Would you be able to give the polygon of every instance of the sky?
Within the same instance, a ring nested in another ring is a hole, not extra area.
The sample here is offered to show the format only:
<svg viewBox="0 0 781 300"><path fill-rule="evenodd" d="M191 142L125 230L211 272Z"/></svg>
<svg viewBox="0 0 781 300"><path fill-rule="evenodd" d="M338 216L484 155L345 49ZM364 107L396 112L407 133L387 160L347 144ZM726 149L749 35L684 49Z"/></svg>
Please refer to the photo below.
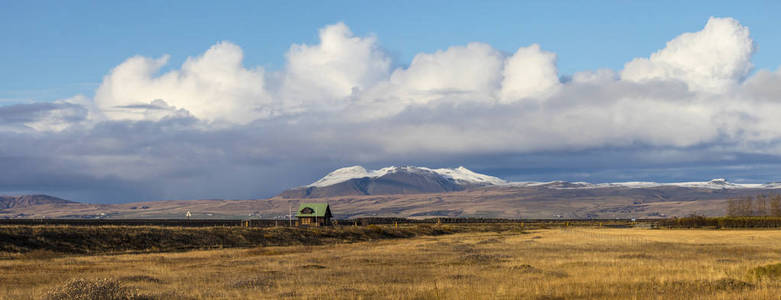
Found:
<svg viewBox="0 0 781 300"><path fill-rule="evenodd" d="M336 168L354 165L377 168L393 165L417 165L437 168L464 166L472 170L516 181L573 180L595 182L638 181L701 181L723 177L735 182L781 182L781 73L780 3L775 1L544 1L326 1L233 1L226 3L191 1L68 1L3 1L0 6L0 169L0 194L45 193L73 200L99 203L204 198L249 199L272 196L288 188L308 184Z"/></svg>

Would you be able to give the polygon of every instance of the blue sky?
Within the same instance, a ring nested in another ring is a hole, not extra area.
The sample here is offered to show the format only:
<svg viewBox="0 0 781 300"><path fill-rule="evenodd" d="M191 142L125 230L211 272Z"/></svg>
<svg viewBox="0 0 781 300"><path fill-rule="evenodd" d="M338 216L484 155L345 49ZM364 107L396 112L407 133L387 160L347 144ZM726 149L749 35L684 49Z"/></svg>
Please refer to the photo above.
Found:
<svg viewBox="0 0 781 300"><path fill-rule="evenodd" d="M746 1L736 5L734 1L387 1L230 1L222 4L210 1L3 1L0 5L0 53L0 98L6 103L55 100L81 93L91 95L109 70L127 58L136 55L157 57L164 54L171 54L171 65L175 66L218 41L230 41L244 48L246 66L260 66L279 70L284 64L284 54L292 43L311 43L317 40L316 29L342 20L358 35L376 34L381 46L392 55L395 64L407 65L418 52L430 52L475 41L487 43L502 51L513 52L519 47L538 42L543 49L557 53L560 73L565 76L574 72L604 68L619 69L632 58L650 55L677 34L700 28L710 16L727 16L735 18L748 27L759 47L752 60L757 68L775 69L779 67L777 53L781 53L781 37L777 30L781 24L777 15L781 8L779 1Z"/></svg>
<svg viewBox="0 0 781 300"><path fill-rule="evenodd" d="M614 182L619 181L702 181L723 177L736 182L781 181L781 31L781 2L773 1L424 1L255 1L218 3L202 1L4 1L0 3L0 161L0 178L0 194L46 193L77 200L102 203L168 199L222 198L245 199L272 196L287 188L311 183L333 169L355 165L377 168L393 165L417 165L435 168L462 166L509 180Z"/></svg>

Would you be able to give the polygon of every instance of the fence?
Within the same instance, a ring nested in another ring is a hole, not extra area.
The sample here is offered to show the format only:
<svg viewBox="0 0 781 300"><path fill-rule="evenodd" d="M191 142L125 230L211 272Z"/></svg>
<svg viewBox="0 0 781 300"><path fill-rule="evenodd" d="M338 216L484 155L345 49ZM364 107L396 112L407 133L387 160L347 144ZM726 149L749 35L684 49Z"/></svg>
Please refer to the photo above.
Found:
<svg viewBox="0 0 781 300"><path fill-rule="evenodd" d="M84 226L167 226L190 227L212 227L216 226L235 227L268 227L297 225L296 220L252 219L248 220L234 219L0 219L0 225L61 225ZM659 220L599 219L508 219L486 218L441 218L413 219L389 217L367 217L348 219L334 220L334 224L341 225L356 225L360 226L373 225L408 224L458 224L501 223L522 223L552 226L603 226L607 227L624 226L640 222L647 223L659 222Z"/></svg>

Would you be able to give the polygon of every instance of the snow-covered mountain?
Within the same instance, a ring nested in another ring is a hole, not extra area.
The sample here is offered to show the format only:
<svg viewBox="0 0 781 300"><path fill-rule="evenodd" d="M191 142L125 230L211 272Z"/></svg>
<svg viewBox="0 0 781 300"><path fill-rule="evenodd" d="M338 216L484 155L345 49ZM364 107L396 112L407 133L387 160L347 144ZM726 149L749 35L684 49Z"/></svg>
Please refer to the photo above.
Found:
<svg viewBox="0 0 781 300"><path fill-rule="evenodd" d="M701 182L676 182L668 183L646 182L629 182L597 183L560 181L542 182L509 182L493 176L477 173L463 167L434 169L414 166L388 167L375 170L368 170L360 166L353 166L337 169L311 184L285 191L280 196L286 198L311 198L358 195L381 195L404 194L438 193L460 191L478 187L485 188L529 188L547 190L603 190L599 193L609 190L625 190L660 189L678 188L700 190L770 190L781 189L781 183L776 182L763 184L743 184L731 183L724 179L717 179Z"/></svg>
<svg viewBox="0 0 781 300"><path fill-rule="evenodd" d="M474 172L464 167L432 169L424 167L408 166L398 167L394 166L373 170L367 170L359 165L337 169L311 184L283 192L280 196L287 198L300 198L359 195L403 194L432 193L458 191L473 187L508 184L507 182L499 178Z"/></svg>
<svg viewBox="0 0 781 300"><path fill-rule="evenodd" d="M395 173L405 173L426 175L435 174L450 179L457 183L465 184L486 185L493 185L504 184L507 182L499 178L474 172L462 166L453 169L449 168L432 169L424 167L408 166L397 167L393 166L374 170L367 170L361 166L352 166L338 169L328 174L319 180L306 187L323 187L332 185L353 179L366 178L376 178Z"/></svg>

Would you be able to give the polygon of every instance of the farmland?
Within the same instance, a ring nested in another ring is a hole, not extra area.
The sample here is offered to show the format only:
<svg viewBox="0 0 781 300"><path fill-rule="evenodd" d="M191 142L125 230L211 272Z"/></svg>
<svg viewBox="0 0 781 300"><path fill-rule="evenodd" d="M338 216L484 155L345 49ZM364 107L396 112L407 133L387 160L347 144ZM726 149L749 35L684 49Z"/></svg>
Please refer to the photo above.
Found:
<svg viewBox="0 0 781 300"><path fill-rule="evenodd" d="M407 230L414 233L401 239L381 237L351 241L344 239L320 240L319 245L296 243L286 246L259 246L154 253L62 254L51 251L32 251L6 255L0 262L0 299L30 299L66 297L84 291L78 287L90 286L95 291L120 293L127 298L146 299L268 298L437 299L515 298L528 299L627 299L637 298L684 299L777 299L781 290L781 230L765 230L658 229L579 227L531 228L524 230L508 225L488 227L484 225L441 226L450 234L432 234L417 227L433 228L437 225L404 225L397 229L384 225L370 227L375 231Z"/></svg>

